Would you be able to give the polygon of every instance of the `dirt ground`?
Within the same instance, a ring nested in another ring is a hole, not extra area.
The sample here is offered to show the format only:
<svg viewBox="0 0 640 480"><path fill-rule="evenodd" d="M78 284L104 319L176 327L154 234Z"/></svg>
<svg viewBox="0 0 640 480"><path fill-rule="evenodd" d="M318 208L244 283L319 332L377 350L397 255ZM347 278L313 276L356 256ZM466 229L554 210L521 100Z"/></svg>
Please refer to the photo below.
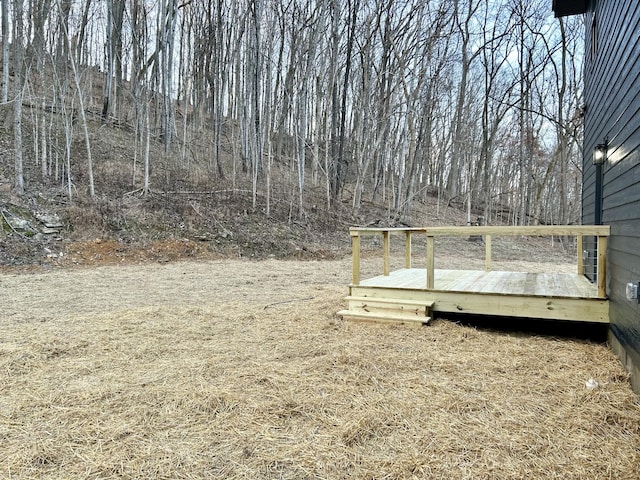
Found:
<svg viewBox="0 0 640 480"><path fill-rule="evenodd" d="M334 313L342 308L350 273L350 259L317 261L224 259L219 260L113 265L24 274L0 273L0 477L12 479L111 478L140 479L245 479L558 478L640 478L640 401L632 394L623 368L604 344L572 339L477 329L441 319L422 329L342 322ZM379 268L379 258L369 253L363 262L365 274ZM539 265L534 259L514 267ZM468 264L462 257L453 263Z"/></svg>

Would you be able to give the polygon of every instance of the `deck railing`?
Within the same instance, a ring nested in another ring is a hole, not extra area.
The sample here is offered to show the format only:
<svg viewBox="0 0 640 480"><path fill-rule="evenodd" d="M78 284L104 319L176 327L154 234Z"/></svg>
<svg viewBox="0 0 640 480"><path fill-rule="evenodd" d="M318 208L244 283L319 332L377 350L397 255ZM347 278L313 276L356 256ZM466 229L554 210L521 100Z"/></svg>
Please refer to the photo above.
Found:
<svg viewBox="0 0 640 480"><path fill-rule="evenodd" d="M485 270L490 272L492 257L491 253L492 243L492 236L576 236L577 274L584 275L583 244L583 237L596 237L596 280L599 297L606 298L606 261L607 239L610 234L610 226L470 226L468 227L435 227L413 228L364 228L354 227L350 228L353 251L353 272L352 283L357 286L360 282L360 237L366 235L381 235L383 240L383 275L388 276L390 272L390 234L405 235L405 268L412 268L412 236L417 235L424 235L426 239L426 289L434 289L434 239L438 236L460 237L467 236L483 236L485 245Z"/></svg>

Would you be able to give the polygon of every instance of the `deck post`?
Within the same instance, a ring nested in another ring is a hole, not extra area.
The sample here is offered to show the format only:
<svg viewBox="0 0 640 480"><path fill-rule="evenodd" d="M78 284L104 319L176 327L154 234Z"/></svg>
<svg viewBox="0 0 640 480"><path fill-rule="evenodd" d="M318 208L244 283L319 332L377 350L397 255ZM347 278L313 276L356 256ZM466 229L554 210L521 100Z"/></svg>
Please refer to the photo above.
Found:
<svg viewBox="0 0 640 480"><path fill-rule="evenodd" d="M492 239L491 235L485 235L485 271L489 272L491 270L492 252L491 254L492 243Z"/></svg>
<svg viewBox="0 0 640 480"><path fill-rule="evenodd" d="M359 285L360 277L360 236L358 231L352 231L350 232L352 240L352 285Z"/></svg>
<svg viewBox="0 0 640 480"><path fill-rule="evenodd" d="M434 289L434 236L427 234L427 239L426 266L426 289Z"/></svg>
<svg viewBox="0 0 640 480"><path fill-rule="evenodd" d="M390 236L390 232L387 230L382 231L383 237L383 276L389 276L390 270L390 258L389 260L390 252L390 244L389 240Z"/></svg>
<svg viewBox="0 0 640 480"><path fill-rule="evenodd" d="M577 235L576 238L577 260L577 265L578 275L584 275L583 244L583 235Z"/></svg>
<svg viewBox="0 0 640 480"><path fill-rule="evenodd" d="M405 268L410 269L412 266L412 261L411 257L412 253L412 232L408 229L405 233Z"/></svg>
<svg viewBox="0 0 640 480"><path fill-rule="evenodd" d="M597 278L598 296L602 298L606 298L606 260L607 238L606 236L597 236Z"/></svg>

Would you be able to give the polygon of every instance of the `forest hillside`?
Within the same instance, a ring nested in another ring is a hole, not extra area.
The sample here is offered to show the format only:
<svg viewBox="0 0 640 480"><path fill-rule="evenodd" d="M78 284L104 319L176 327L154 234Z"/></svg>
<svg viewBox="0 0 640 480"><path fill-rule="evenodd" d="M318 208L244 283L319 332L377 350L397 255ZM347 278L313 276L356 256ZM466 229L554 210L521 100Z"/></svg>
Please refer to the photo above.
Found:
<svg viewBox="0 0 640 480"><path fill-rule="evenodd" d="M161 146L152 143L149 150L160 166L151 175L151 187L146 193L132 185L133 166L128 151L133 148L133 139L119 127L106 125L97 117L88 120L95 161L94 182L101 192L92 198L86 188L75 188L71 200L61 186L40 179L39 166L28 162L24 171L27 186L23 194L16 195L6 174L9 163L4 155L0 181L0 205L2 224L0 235L0 265L8 267L91 265L143 261L166 261L190 258L244 257L253 259L276 258L320 259L341 257L350 254L349 226L358 225L384 226L465 225L467 213L458 205L432 194L416 202L411 214L398 216L387 197L375 202L365 200L355 214L346 189L344 200L329 211L322 205L323 196L321 187L307 187L304 217L299 219L295 205L295 189L285 171L275 175L269 215L265 214L265 197L258 193L254 207L250 181L240 175L233 181L199 178L192 168L175 168ZM86 175L80 165L76 173L78 180ZM10 141L5 130L0 137L4 144Z"/></svg>
<svg viewBox="0 0 640 480"><path fill-rule="evenodd" d="M579 18L554 19L548 0L443 0L435 1L333 0L270 2L263 0L221 0L216 2L35 0L27 3L2 1L2 83L0 110L0 209L2 213L0 261L6 265L62 262L71 243L87 247L86 258L104 255L164 257L198 255L329 257L349 250L349 225L413 225L485 223L525 225L577 223L580 202L582 113L582 24Z"/></svg>

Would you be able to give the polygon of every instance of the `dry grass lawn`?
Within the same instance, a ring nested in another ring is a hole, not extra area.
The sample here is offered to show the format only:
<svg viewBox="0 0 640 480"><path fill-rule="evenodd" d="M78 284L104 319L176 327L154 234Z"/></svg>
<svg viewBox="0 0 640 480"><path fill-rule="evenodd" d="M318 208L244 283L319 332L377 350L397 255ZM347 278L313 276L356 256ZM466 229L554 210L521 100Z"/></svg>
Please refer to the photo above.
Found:
<svg viewBox="0 0 640 480"><path fill-rule="evenodd" d="M342 307L350 272L349 260L307 262L222 260L61 270L40 274L0 274L0 477L11 479L271 479L552 478L563 479L640 478L640 403L630 389L625 372L605 345L568 339L479 330L442 320L422 329L345 323L334 315ZM587 390L585 382L595 378L600 387ZM373 269L374 259L368 259L364 268Z"/></svg>

